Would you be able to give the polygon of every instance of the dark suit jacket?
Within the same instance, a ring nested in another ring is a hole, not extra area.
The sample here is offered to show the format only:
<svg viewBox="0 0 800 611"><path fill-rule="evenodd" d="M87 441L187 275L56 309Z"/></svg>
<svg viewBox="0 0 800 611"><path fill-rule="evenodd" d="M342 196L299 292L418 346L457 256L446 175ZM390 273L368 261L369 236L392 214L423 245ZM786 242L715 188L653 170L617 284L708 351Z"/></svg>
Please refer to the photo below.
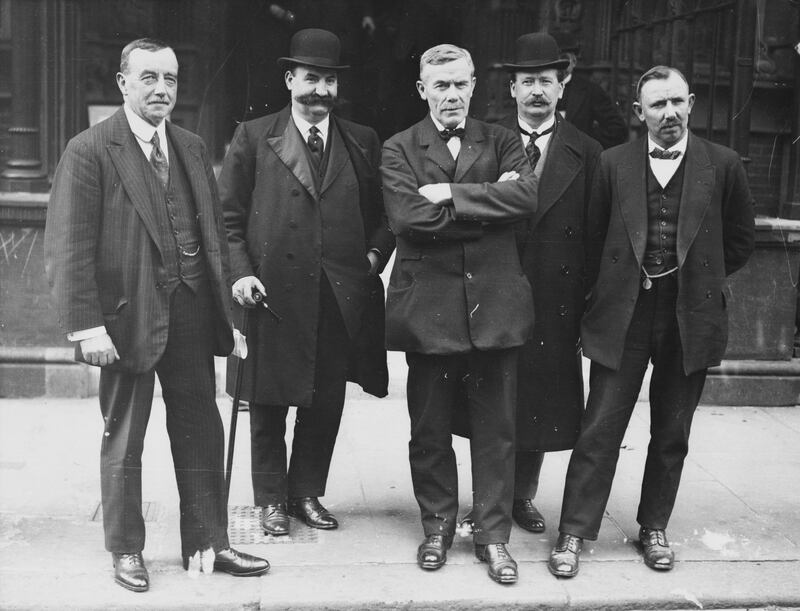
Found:
<svg viewBox="0 0 800 611"><path fill-rule="evenodd" d="M684 162L685 166L678 221L677 248L679 289L676 308L686 374L719 364L727 344L727 316L724 289L724 278L745 265L754 248L754 202L749 190L745 171L737 153L731 149L709 142L690 133ZM639 293L641 269L647 238L647 207L646 203L647 141L646 137L603 152L595 179L590 207L587 267L592 290L581 330L584 355L611 369L619 368L627 331Z"/></svg>
<svg viewBox="0 0 800 611"><path fill-rule="evenodd" d="M565 118L583 132L598 141L604 149L624 143L628 138L628 128L620 111L614 103L599 85L578 74L573 74L572 78L565 88L564 94L557 107L559 111L565 111Z"/></svg>
<svg viewBox="0 0 800 611"><path fill-rule="evenodd" d="M153 210L153 205L165 205L150 200L147 180L155 180L155 174L142 172L143 155L121 107L111 118L75 136L68 144L55 173L48 210L45 234L45 262L61 326L67 333L105 325L121 358L108 368L141 373L153 367L165 349L169 320L169 294L164 263L175 244L166 243ZM181 161L186 171L196 208L209 279L217 309L214 332L216 355L228 354L233 346L229 301L228 250L214 175L201 138L168 122L166 127L170 144L169 153Z"/></svg>
<svg viewBox="0 0 800 611"><path fill-rule="evenodd" d="M531 219L517 223L517 241L523 270L532 287L535 316L533 335L521 350L517 416L517 443L519 449L548 451L572 448L577 437L583 410L583 386L579 342L580 321L585 305L584 235L585 221L593 174L603 147L556 114L557 127L550 140L539 181L537 211ZM515 112L500 123L520 137L517 116Z"/></svg>
<svg viewBox="0 0 800 611"><path fill-rule="evenodd" d="M387 213L391 227L397 238L397 252L387 296L387 349L430 354L456 354L470 351L509 348L521 345L529 336L532 323L532 303L530 286L521 269L514 240L513 222L530 215L536 210L536 183L518 137L504 128L469 119L456 164L429 115L422 121L389 139L384 146L381 167ZM451 183L452 203L434 204L418 193L420 186L436 183ZM520 173L520 180L496 183L501 174L512 169Z"/></svg>
<svg viewBox="0 0 800 611"><path fill-rule="evenodd" d="M329 161L325 177L317 188L305 150L305 143L290 118L290 106L280 112L240 124L237 129L218 179L230 246L233 280L255 274L266 287L268 304L283 318L280 324L259 315L249 358L252 366L258 365L258 376L247 377L243 386L243 398L269 404L310 406L313 390L322 249L320 206L337 204L336 197L357 197L361 215L352 222L362 224L365 239L362 268L348 271L363 275L369 302L365 310L361 287L332 286L345 318L354 310L364 319L348 378L379 397L387 394L388 376L383 338L384 318L384 294L380 277L368 277L367 251L373 248L380 252L382 269L394 250L394 239L386 221L378 172L380 144L373 129L331 116L331 130L338 129L344 141L345 153ZM342 173L348 154L358 182L345 184Z"/></svg>

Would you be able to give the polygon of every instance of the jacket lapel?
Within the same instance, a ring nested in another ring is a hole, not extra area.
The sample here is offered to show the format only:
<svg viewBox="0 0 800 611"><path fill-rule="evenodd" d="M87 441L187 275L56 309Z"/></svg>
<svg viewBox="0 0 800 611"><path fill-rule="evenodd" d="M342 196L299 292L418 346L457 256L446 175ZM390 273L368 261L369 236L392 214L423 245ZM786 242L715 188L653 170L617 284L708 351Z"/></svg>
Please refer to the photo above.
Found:
<svg viewBox="0 0 800 611"><path fill-rule="evenodd" d="M684 162L684 175L678 219L677 236L677 248L678 266L682 267L689 249L695 238L711 201L715 184L714 170L706 149L690 132Z"/></svg>
<svg viewBox="0 0 800 611"><path fill-rule="evenodd" d="M335 180L346 164L347 160L347 149L342 141L342 137L337 125L332 115L331 116L328 141L329 148L327 166L320 190L320 193L324 193Z"/></svg>
<svg viewBox="0 0 800 611"><path fill-rule="evenodd" d="M563 128L564 121L556 116L556 129L548 144L544 165L539 184L537 211L533 218L534 223L543 217L547 212L558 200L575 179L580 172L582 167L579 150L579 146L575 141L574 134L566 132Z"/></svg>
<svg viewBox="0 0 800 611"><path fill-rule="evenodd" d="M288 107L283 112L287 115L276 122L276 127L283 126L282 132L278 130L278 135L267 138L267 143L298 180L316 200L320 197L314 180L312 168L305 152L306 145L292 119Z"/></svg>
<svg viewBox="0 0 800 611"><path fill-rule="evenodd" d="M145 178L142 174L142 160L144 156L129 125L123 109L121 107L113 117L113 129L110 142L107 146L110 159L116 168L120 181L132 204L151 238L164 257L163 246L161 242L158 222L152 206Z"/></svg>
<svg viewBox="0 0 800 611"><path fill-rule="evenodd" d="M426 148L426 157L443 171L451 181L454 176L456 163L445 143L439 135L430 115L427 115L420 128L418 136L418 141L421 147Z"/></svg>
<svg viewBox="0 0 800 611"><path fill-rule="evenodd" d="M647 206L646 169L647 137L643 137L634 147L634 156L619 165L617 173L617 184L620 210L637 262L641 266L646 248L647 230Z"/></svg>
<svg viewBox="0 0 800 611"><path fill-rule="evenodd" d="M485 137L483 132L478 123L468 118L465 124L465 133L457 159L454 180L457 183L461 181L480 155ZM445 145L448 155L450 150Z"/></svg>
<svg viewBox="0 0 800 611"><path fill-rule="evenodd" d="M215 244L217 239L215 225L215 217L208 179L206 173L199 141L187 138L184 133L177 130L169 123L166 124L169 139L174 145L170 150L170 154L174 153L176 157L180 159L187 176L198 216L198 221L204 242L206 245Z"/></svg>

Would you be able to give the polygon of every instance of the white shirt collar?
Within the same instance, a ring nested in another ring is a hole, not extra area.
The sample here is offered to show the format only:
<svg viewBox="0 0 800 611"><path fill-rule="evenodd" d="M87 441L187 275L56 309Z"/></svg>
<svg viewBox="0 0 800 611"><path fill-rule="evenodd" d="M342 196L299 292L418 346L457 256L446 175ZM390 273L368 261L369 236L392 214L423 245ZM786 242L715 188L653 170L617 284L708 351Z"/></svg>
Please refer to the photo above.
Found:
<svg viewBox="0 0 800 611"><path fill-rule="evenodd" d="M330 113L323 120L316 124L312 124L304 119L292 108L291 114L294 122L304 139L308 137L310 128L314 125L316 126L320 133L320 137L324 143L327 143L327 139L330 125Z"/></svg>
<svg viewBox="0 0 800 611"><path fill-rule="evenodd" d="M688 129L679 141L667 149L663 150L674 151L679 151L683 155L685 154L688 142ZM661 149L662 147L656 143L648 133L648 153L652 151L656 148Z"/></svg>
<svg viewBox="0 0 800 611"><path fill-rule="evenodd" d="M165 121L162 121L158 126L154 126L139 116L125 103L123 106L128 123L135 136L144 144L150 145L154 132L158 132L160 147L164 153L165 157L169 158L167 140L166 134Z"/></svg>
<svg viewBox="0 0 800 611"><path fill-rule="evenodd" d="M446 128L431 114L431 118L437 130L441 132ZM466 119L465 117L455 128L465 128Z"/></svg>
<svg viewBox="0 0 800 611"><path fill-rule="evenodd" d="M555 122L555 115L554 115L544 122L535 130L529 125L520 117L518 115L518 124L520 128L525 130L525 132L530 132L535 131L540 134L554 126Z"/></svg>

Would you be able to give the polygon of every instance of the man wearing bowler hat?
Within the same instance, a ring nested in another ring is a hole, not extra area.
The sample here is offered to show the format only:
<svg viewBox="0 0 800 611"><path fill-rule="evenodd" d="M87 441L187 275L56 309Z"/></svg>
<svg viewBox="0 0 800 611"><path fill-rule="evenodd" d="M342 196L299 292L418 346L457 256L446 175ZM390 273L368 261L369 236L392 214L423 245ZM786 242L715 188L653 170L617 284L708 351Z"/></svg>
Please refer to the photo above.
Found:
<svg viewBox="0 0 800 611"><path fill-rule="evenodd" d="M236 131L218 180L231 253L233 297L240 306L254 308L257 294L264 298L250 313L247 359L230 363L229 387L238 366L244 367L240 397L250 403L252 475L255 503L263 508L261 523L267 535L288 535L290 514L313 528L337 529L337 519L318 501L325 493L328 472L342 413L347 379L359 383L365 391L380 397L387 395L388 376L383 342L384 296L379 274L394 250L394 240L385 218L378 172L381 145L374 130L335 117L331 112L336 102L340 64L340 41L333 33L319 29L304 29L292 36L289 56L278 59L292 101L283 111L240 124ZM288 406L297 406L291 457L288 466L285 439Z"/></svg>
<svg viewBox="0 0 800 611"><path fill-rule="evenodd" d="M533 289L535 320L533 334L520 351L517 404L517 450L516 454L513 516L518 525L532 532L543 532L546 522L533 503L537 490L544 452L571 449L578 436L583 408L583 388L579 338L580 322L584 307L584 219L593 172L603 147L556 113L556 105L563 92L568 60L561 59L556 41L546 32L522 35L516 42L514 61L503 66L510 71L510 92L516 103L516 112L500 123L519 134L534 174L539 178L538 207L533 217L517 224L517 241L523 269Z"/></svg>

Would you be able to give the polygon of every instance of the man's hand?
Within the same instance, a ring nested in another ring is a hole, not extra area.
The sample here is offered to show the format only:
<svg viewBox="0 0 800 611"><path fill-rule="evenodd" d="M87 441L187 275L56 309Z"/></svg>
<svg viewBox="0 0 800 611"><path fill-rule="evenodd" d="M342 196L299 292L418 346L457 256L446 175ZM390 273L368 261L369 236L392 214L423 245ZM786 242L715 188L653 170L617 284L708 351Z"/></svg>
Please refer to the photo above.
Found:
<svg viewBox="0 0 800 611"><path fill-rule="evenodd" d="M366 254L370 264L370 269L369 273L372 275L377 275L380 264L380 260L378 255L375 251L371 250Z"/></svg>
<svg viewBox="0 0 800 611"><path fill-rule="evenodd" d="M233 284L232 291L233 299L240 305L254 307L257 303L253 298L253 292L259 292L266 297L266 290L264 286L258 278L254 276L246 276L238 280Z"/></svg>
<svg viewBox="0 0 800 611"><path fill-rule="evenodd" d="M499 177L497 182L503 182L512 180L516 181L520 175L515 171L506 171Z"/></svg>
<svg viewBox="0 0 800 611"><path fill-rule="evenodd" d="M119 359L119 355L110 336L106 333L102 333L104 334L80 341L80 348L84 358L88 364L102 367L110 364Z"/></svg>
<svg viewBox="0 0 800 611"><path fill-rule="evenodd" d="M452 199L452 193L449 183L435 183L422 186L417 190L421 195L433 203L437 204Z"/></svg>

